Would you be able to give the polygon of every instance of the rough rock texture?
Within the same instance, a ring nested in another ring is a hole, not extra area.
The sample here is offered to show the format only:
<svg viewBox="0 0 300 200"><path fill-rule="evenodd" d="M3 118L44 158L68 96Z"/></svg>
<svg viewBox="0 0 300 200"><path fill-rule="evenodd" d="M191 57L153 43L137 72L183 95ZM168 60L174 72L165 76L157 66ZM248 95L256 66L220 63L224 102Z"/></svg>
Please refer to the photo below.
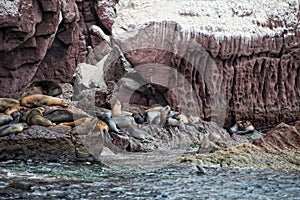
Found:
<svg viewBox="0 0 300 200"><path fill-rule="evenodd" d="M249 119L259 129L273 127L282 121L290 123L299 119L300 111L299 45L300 41L299 4L298 0L287 0L281 1L269 0L265 2L259 1L236 0L216 1L196 0L186 1L174 0L170 1L112 0L56 0L52 1L36 0L17 0L0 3L0 97L20 97L19 91L34 80L49 79L65 83L72 83L72 77L77 65L83 62L95 65L108 53L117 55L111 44L119 46L130 64L140 75L129 74L135 81L135 91L122 87L125 63L122 56L106 62L107 70L104 77L107 87L106 91L98 91L95 101L102 105L113 97L115 93L122 96L129 95L122 101L145 105L160 104L164 105L169 104L181 112L198 114L202 119L215 121L228 128L236 119ZM95 24L101 31L95 30Z"/></svg>
<svg viewBox="0 0 300 200"><path fill-rule="evenodd" d="M201 117L208 120L216 117L219 122L224 122L222 110L226 112L225 125L227 127L237 119L247 119L253 122L258 129L274 126L282 121L289 122L297 120L300 116L299 105L300 86L299 69L300 62L299 57L300 50L299 1L283 1L279 3L270 1L263 5L258 1L250 2L242 1L235 4L233 1L191 1L187 2L171 1L159 1L143 2L136 0L134 1L124 1L118 8L118 16L113 27L113 37L122 50L129 61L150 83L163 85L172 93L173 97L166 92L162 92L167 102L182 111L193 111L200 112ZM157 12L157 7L165 8L163 13ZM179 73L184 75L186 83L180 78ZM162 68L168 66L167 70Z"/></svg>
<svg viewBox="0 0 300 200"><path fill-rule="evenodd" d="M70 134L71 128L64 126L56 126L48 128L40 126L32 126L32 127L24 131L9 139L9 136L0 138L0 142L1 146L0 151L0 160L31 160L54 161L96 161L98 156L100 155L103 147L103 140L96 134L91 136L89 135L74 135ZM102 141L96 140L95 136ZM96 151L100 148L100 153ZM97 145L96 145L92 142L97 142Z"/></svg>
<svg viewBox="0 0 300 200"><path fill-rule="evenodd" d="M225 148L214 152L210 154L199 154L191 156L184 156L179 159L185 162L185 161L192 162L198 165L204 165L225 167L262 168L283 169L296 170L300 170L300 131L300 122L298 121L295 126L290 126L286 124L282 123L267 133L265 137L256 140L251 143L244 144L233 147Z"/></svg>
<svg viewBox="0 0 300 200"><path fill-rule="evenodd" d="M112 138L112 143L105 143L100 133L97 131L89 132L87 126L82 129L81 125L72 129L66 126L56 126L50 127L34 126L20 133L13 137L8 136L0 138L0 160L35 160L58 161L98 161L103 152L103 147L105 146L115 153L120 151L137 152L147 152L157 150L170 150L181 149L184 151L192 147L193 148L200 146L199 151L204 152L210 152L227 147L235 146L242 143L247 143L247 139L240 137L231 138L227 132L223 128L218 127L216 123L208 122L202 122L196 125L186 125L181 129L174 127L161 128L155 125L139 125L136 127L132 127L125 130L128 135L118 135L114 133L110 133ZM83 135L82 131L86 132Z"/></svg>
<svg viewBox="0 0 300 200"><path fill-rule="evenodd" d="M80 1L72 0L68 1L58 0L51 1L37 0L19 0L17 1L6 1L0 4L0 40L1 44L0 51L0 96L15 97L19 97L18 91L29 83L34 80L49 79L59 82L70 83L77 64L84 62L86 58L87 46L97 46L103 39L94 37L89 30L92 25L97 24L102 27L107 29L108 34L113 21L114 13L113 6L117 2L111 0L98 2L92 0Z"/></svg>

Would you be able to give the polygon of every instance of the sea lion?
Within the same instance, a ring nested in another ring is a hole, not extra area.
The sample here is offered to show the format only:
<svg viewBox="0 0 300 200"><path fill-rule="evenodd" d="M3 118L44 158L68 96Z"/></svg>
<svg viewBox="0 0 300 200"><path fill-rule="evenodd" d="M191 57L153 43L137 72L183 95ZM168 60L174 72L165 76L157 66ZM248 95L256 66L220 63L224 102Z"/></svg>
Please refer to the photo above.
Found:
<svg viewBox="0 0 300 200"><path fill-rule="evenodd" d="M155 111L159 111L164 107L162 106L155 106L153 107L152 107L146 110L144 110L144 114L148 113L146 112Z"/></svg>
<svg viewBox="0 0 300 200"><path fill-rule="evenodd" d="M117 134L121 134L122 132L117 125L115 121L112 116L112 112L110 111L108 112L107 112L103 114L97 114L97 118L105 122L109 127L109 131L117 133Z"/></svg>
<svg viewBox="0 0 300 200"><path fill-rule="evenodd" d="M63 122L58 125L61 125L69 126L73 127L84 124L89 123L90 123L93 118L91 117L84 117L86 118L82 118L74 121L67 122Z"/></svg>
<svg viewBox="0 0 300 200"><path fill-rule="evenodd" d="M137 124L143 124L144 123L144 119L142 115L139 113L133 113L132 116Z"/></svg>
<svg viewBox="0 0 300 200"><path fill-rule="evenodd" d="M122 110L121 102L117 99L116 99L112 107L112 116L115 117L120 117L122 115L122 111L121 108Z"/></svg>
<svg viewBox="0 0 300 200"><path fill-rule="evenodd" d="M39 108L33 108L28 114L26 118L26 122L30 125L36 125L47 126L51 126L56 125L53 123L49 120L42 116L45 111L46 110L42 107L37 107Z"/></svg>
<svg viewBox="0 0 300 200"><path fill-rule="evenodd" d="M26 123L19 123L17 124L13 124L5 125L0 127L0 137L2 137L17 133L24 131L22 130L29 127L28 126Z"/></svg>
<svg viewBox="0 0 300 200"><path fill-rule="evenodd" d="M160 116L160 112L158 111L152 110L154 111L150 111L146 112L145 117L145 122L149 124L153 124L154 119Z"/></svg>
<svg viewBox="0 0 300 200"><path fill-rule="evenodd" d="M99 119L97 124L99 129L100 129L100 133L102 134L102 138L104 138L104 142L107 143L111 141L112 141L112 139L109 133L109 128L108 124L101 120L100 121Z"/></svg>
<svg viewBox="0 0 300 200"><path fill-rule="evenodd" d="M131 136L135 138L143 141L147 139L146 138L147 133L144 131L135 126L130 126L127 130L127 131L129 134Z"/></svg>
<svg viewBox="0 0 300 200"><path fill-rule="evenodd" d="M13 119L12 123L19 123L22 116L22 113L19 111L14 111L11 115Z"/></svg>
<svg viewBox="0 0 300 200"><path fill-rule="evenodd" d="M180 120L169 117L168 119L167 117L166 124L166 125L171 126L175 126L181 128L179 129L184 129L184 123Z"/></svg>
<svg viewBox="0 0 300 200"><path fill-rule="evenodd" d="M73 126L74 124L74 127L72 131L73 134L84 135L92 134L95 128L97 127L98 123L98 119L96 118L86 117L88 118L84 118L74 121L76 122L71 125ZM70 122L65 122L68 123L72 123Z"/></svg>
<svg viewBox="0 0 300 200"><path fill-rule="evenodd" d="M57 96L62 94L62 90L61 86L54 82L55 81L47 80L42 80L38 81L35 81L28 86L29 87L41 87L42 89L43 94L46 95L53 96Z"/></svg>
<svg viewBox="0 0 300 200"><path fill-rule="evenodd" d="M121 114L121 116L130 116L134 113L127 111L122 111Z"/></svg>
<svg viewBox="0 0 300 200"><path fill-rule="evenodd" d="M0 112L6 112L4 111L9 110L15 107L20 106L20 102L17 100L9 98L0 98Z"/></svg>
<svg viewBox="0 0 300 200"><path fill-rule="evenodd" d="M189 122L188 117L186 115L182 114L177 114L172 117L183 122L184 124L188 124Z"/></svg>
<svg viewBox="0 0 300 200"><path fill-rule="evenodd" d="M12 120L13 122L13 117L12 116L1 113L0 114L0 126L2 125L9 124Z"/></svg>
<svg viewBox="0 0 300 200"><path fill-rule="evenodd" d="M130 116L122 116L120 117L113 117L113 118L116 123L118 127L123 128L127 128L131 126L136 124L134 118Z"/></svg>
<svg viewBox="0 0 300 200"><path fill-rule="evenodd" d="M167 121L167 120L169 117L171 109L169 105L166 106L161 109L160 110L160 126L163 127L164 127Z"/></svg>
<svg viewBox="0 0 300 200"><path fill-rule="evenodd" d="M70 122L72 122L78 119L88 117L88 115L82 114L73 113L71 110L67 109L52 109L50 110L45 112L44 117L55 123Z"/></svg>
<svg viewBox="0 0 300 200"><path fill-rule="evenodd" d="M68 105L69 104L62 99L50 96L38 94L34 94L36 95L31 95L23 98L21 101L21 105L28 107L37 106L45 105L50 106L60 106L67 107Z"/></svg>
<svg viewBox="0 0 300 200"><path fill-rule="evenodd" d="M241 135L253 132L255 131L255 129L251 122L247 121L244 122L239 120L240 121L237 121L235 125L229 129L229 133L232 135L233 134L237 134Z"/></svg>

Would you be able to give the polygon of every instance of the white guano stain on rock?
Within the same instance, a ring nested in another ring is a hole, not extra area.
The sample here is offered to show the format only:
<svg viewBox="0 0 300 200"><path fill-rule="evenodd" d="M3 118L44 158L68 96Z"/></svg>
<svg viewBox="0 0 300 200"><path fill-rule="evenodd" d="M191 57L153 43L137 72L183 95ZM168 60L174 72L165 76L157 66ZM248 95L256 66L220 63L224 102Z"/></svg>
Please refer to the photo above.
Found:
<svg viewBox="0 0 300 200"><path fill-rule="evenodd" d="M266 0L268 1L255 0L251 1L247 0L190 0L186 1L178 0L154 0L150 1L142 0L122 0L117 7L117 17L113 28L114 36L119 37L124 37L128 34L132 36L137 29L141 29L145 24L153 22L177 22L181 27L184 32L191 32L207 34L213 34L217 40L221 41L225 38L232 37L242 37L245 42L250 41L254 38L265 36L273 36L280 35L284 30L290 31L298 24L297 15L299 11L299 4L298 0ZM277 22L285 22L279 25L274 24L272 28L268 24Z"/></svg>
<svg viewBox="0 0 300 200"><path fill-rule="evenodd" d="M15 0L11 1L7 0L2 0L0 3L0 16L15 16L19 14L19 8L20 0Z"/></svg>

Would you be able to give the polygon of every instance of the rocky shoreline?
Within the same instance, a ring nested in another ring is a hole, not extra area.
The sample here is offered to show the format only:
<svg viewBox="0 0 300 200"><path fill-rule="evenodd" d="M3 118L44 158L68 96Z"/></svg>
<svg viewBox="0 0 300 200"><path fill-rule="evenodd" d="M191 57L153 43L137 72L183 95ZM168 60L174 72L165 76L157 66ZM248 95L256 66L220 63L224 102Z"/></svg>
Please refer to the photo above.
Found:
<svg viewBox="0 0 300 200"><path fill-rule="evenodd" d="M286 170L300 170L300 152L299 148L300 136L300 121L298 121L295 126L289 125L282 123L277 126L266 134L265 136L250 143L246 143L231 147L221 149L209 154L197 154L179 157L180 162L190 162L200 166L208 166L230 168L238 167L243 168L258 168L263 169Z"/></svg>
<svg viewBox="0 0 300 200"><path fill-rule="evenodd" d="M132 103L147 107L157 104L164 106L169 105L175 110L202 118L200 122L193 124L186 123L182 128L172 127L162 128L156 125L137 125L126 130L127 135L111 134L113 141L107 145L99 131L79 135L74 133L72 128L60 125L51 127L33 126L13 136L0 137L0 160L20 159L25 160L31 159L53 161L97 161L103 152L112 156L120 151L133 152L148 152L163 148L172 149L190 147L199 147L198 154L180 157L180 161L193 163L200 166L247 167L299 170L299 127L300 111L299 107L300 85L299 55L300 51L300 19L299 4L298 0L269 1L218 1L192 0L188 3L178 0L171 1L109 0L98 1L90 0L50 1L38 0L18 0L0 3L0 61L0 96L20 99L28 94L28 86L35 80L50 80L64 85L63 99L68 100L76 108L84 110L95 106L109 108L115 98L119 98L124 107L129 109ZM249 142L247 136L231 135L224 129L229 129L237 120L250 120L257 130L270 130L262 137ZM158 8L165 12L157 12Z"/></svg>

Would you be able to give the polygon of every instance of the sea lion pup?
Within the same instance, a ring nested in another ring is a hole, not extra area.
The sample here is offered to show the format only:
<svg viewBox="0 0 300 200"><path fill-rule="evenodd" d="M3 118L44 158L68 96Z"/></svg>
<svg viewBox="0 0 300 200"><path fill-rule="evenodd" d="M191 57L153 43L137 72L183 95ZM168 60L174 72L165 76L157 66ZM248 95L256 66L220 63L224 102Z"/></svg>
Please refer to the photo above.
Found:
<svg viewBox="0 0 300 200"><path fill-rule="evenodd" d="M1 113L0 114L0 126L2 125L9 124L12 120L13 122L13 117L12 116Z"/></svg>
<svg viewBox="0 0 300 200"><path fill-rule="evenodd" d="M0 137L9 136L7 135L15 134L21 132L26 128L28 128L28 125L25 123L19 123L17 124L13 124L5 125L0 127Z"/></svg>
<svg viewBox="0 0 300 200"><path fill-rule="evenodd" d="M0 98L0 112L7 112L5 111L10 110L16 107L20 106L20 102L17 100L9 98ZM9 112L8 115L10 114Z"/></svg>
<svg viewBox="0 0 300 200"><path fill-rule="evenodd" d="M57 96L62 94L62 90L61 86L54 82L55 81L47 80L42 80L38 81L35 81L28 86L29 87L41 87L42 89L43 94L46 95L53 96Z"/></svg>
<svg viewBox="0 0 300 200"><path fill-rule="evenodd" d="M166 106L161 109L160 110L160 121L159 125L162 127L164 127L167 121L167 120L169 117L171 109L169 105Z"/></svg>
<svg viewBox="0 0 300 200"><path fill-rule="evenodd" d="M122 111L121 108L122 110L121 102L117 99L116 99L112 107L112 116L115 117L120 117L122 115Z"/></svg>
<svg viewBox="0 0 300 200"><path fill-rule="evenodd" d="M143 124L145 122L143 116L139 113L133 113L132 116L137 124Z"/></svg>
<svg viewBox="0 0 300 200"><path fill-rule="evenodd" d="M122 130L120 130L112 116L112 112L110 111L108 112L103 113L105 114L97 114L97 118L105 122L105 124L106 122L109 128L109 131L114 132L118 134L122 134Z"/></svg>
<svg viewBox="0 0 300 200"><path fill-rule="evenodd" d="M31 95L23 98L21 101L21 105L28 107L37 106L45 105L50 106L60 106L67 107L68 105L69 104L62 99L50 96L38 94L34 94L36 95Z"/></svg>
<svg viewBox="0 0 300 200"><path fill-rule="evenodd" d="M136 124L135 121L135 119L133 117L129 116L122 116L120 117L113 117L114 120L117 126L122 129L123 128L127 128L131 126Z"/></svg>
<svg viewBox="0 0 300 200"><path fill-rule="evenodd" d="M53 123L49 120L42 116L45 111L46 110L42 107L37 107L39 108L33 108L28 114L26 118L26 122L30 125L36 125L47 126L51 126L56 125Z"/></svg>
<svg viewBox="0 0 300 200"><path fill-rule="evenodd" d="M78 119L84 118L89 116L85 114L81 114L73 113L71 110L67 109L52 109L45 112L44 117L55 123L70 122L72 122Z"/></svg>

